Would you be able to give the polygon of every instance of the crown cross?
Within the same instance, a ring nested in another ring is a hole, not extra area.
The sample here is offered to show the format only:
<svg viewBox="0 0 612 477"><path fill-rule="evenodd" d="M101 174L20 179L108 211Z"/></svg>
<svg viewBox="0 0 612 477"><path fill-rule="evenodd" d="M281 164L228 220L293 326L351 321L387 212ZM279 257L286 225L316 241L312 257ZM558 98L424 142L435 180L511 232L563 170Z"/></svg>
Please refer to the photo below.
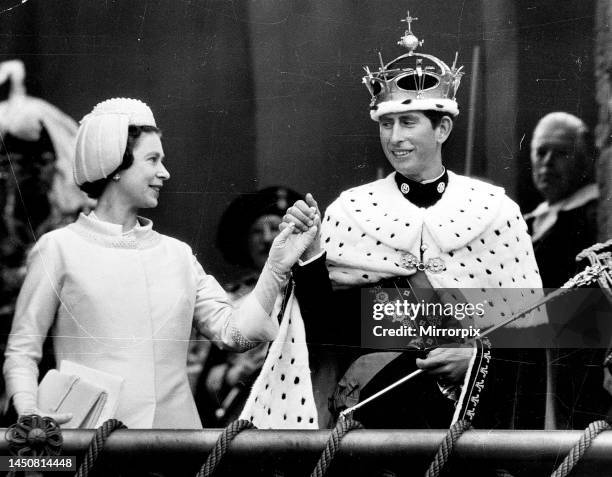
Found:
<svg viewBox="0 0 612 477"><path fill-rule="evenodd" d="M407 33L412 33L411 28L411 23L414 21L418 20L418 17L412 17L409 12L409 9L407 12L407 16L405 19L401 19L402 22L406 22L407 24L408 29Z"/></svg>
<svg viewBox="0 0 612 477"><path fill-rule="evenodd" d="M411 29L411 23L419 19L416 17L412 17L408 10L406 19L401 19L401 21L407 23L407 30L405 30L404 34L397 43L406 48L412 53L414 49L415 49L423 44L423 40L419 40L413 33Z"/></svg>

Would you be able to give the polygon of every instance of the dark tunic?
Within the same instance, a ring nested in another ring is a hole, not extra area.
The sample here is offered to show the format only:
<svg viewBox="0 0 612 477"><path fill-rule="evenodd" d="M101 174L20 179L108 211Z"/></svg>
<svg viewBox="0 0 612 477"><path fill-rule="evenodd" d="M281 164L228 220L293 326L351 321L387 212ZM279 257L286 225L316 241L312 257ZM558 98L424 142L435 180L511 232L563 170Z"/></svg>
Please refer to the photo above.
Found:
<svg viewBox="0 0 612 477"><path fill-rule="evenodd" d="M544 288L559 288L571 277L575 275L584 266L577 263L575 258L581 251L597 242L597 200L593 199L582 206L568 211L559 211L556 223L541 237L533 243L534 252L539 268ZM529 229L529 233L533 235L533 219L526 219Z"/></svg>
<svg viewBox="0 0 612 477"><path fill-rule="evenodd" d="M602 386L603 375L601 367L610 338L605 321L612 321L612 315L607 301L598 290L593 290L589 298L581 298L582 303L578 305L572 295L548 305L548 314L558 348L551 350L551 370L557 428L584 429L591 421L605 418L610 404L610 397ZM533 242L534 251L544 286L552 289L560 287L588 264L574 260L580 252L597 242L597 199L593 199L582 206L566 211L559 211L556 223L539 238ZM532 234L533 219L527 219L529 230ZM567 309L576 311L568 314Z"/></svg>

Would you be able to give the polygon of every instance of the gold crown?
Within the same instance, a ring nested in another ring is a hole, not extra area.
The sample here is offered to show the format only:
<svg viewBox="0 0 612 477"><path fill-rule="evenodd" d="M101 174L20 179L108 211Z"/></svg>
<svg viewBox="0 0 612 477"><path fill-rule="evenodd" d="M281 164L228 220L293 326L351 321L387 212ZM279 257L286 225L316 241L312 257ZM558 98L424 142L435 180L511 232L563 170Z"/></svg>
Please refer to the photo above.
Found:
<svg viewBox="0 0 612 477"><path fill-rule="evenodd" d="M382 61L382 56L379 51L380 68L373 73L368 67L364 67L366 74L362 80L372 96L370 107L370 115L376 122L381 115L416 110L436 110L448 113L454 116L459 112L455 97L463 74L462 67L456 68L457 54L451 67L434 56L413 51L424 43L420 40L411 31L411 23L419 18L410 17L408 10L407 17L401 20L407 23L407 28L398 43L409 50L407 54L402 55L386 64ZM412 58L416 58L416 63L412 66Z"/></svg>

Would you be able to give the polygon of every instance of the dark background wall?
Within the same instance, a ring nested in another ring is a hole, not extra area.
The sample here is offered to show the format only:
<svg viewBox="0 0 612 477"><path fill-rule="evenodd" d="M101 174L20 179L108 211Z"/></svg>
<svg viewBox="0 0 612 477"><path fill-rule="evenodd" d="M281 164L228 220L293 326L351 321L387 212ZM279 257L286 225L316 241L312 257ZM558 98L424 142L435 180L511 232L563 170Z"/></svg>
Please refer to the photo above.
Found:
<svg viewBox="0 0 612 477"><path fill-rule="evenodd" d="M565 111L581 117L593 130L597 123L597 107L595 100L594 59L595 40L594 23L596 1L535 1L522 0L517 3L519 65L519 98L520 111L516 119L517 137L526 137L519 152L519 164L529 164L529 144L533 127L539 118L550 111ZM520 204L530 210L541 200L531 185L530 169L524 167L520 169L519 184L528 184L518 188Z"/></svg>
<svg viewBox="0 0 612 477"><path fill-rule="evenodd" d="M361 82L364 64L375 70L379 65L378 50L386 63L406 52L396 44L407 25L399 20L405 17L407 8L419 19L413 25L414 33L425 41L422 51L434 54L451 65L456 51L469 73L473 47L481 43L481 37L473 32L481 24L479 2L468 0L464 2L422 1L400 2L387 0L351 1L257 1L251 2L251 31L256 98L260 98L257 109L258 143L257 165L261 178L267 182L285 181L315 193L321 203L328 204L341 190L376 178L378 168L390 171L378 142L378 127L369 117L369 94ZM469 84L459 90L458 100L463 106L461 119L457 122L452 142L447 147L446 161L451 168L462 172L464 165L465 135Z"/></svg>
<svg viewBox="0 0 612 477"><path fill-rule="evenodd" d="M235 194L256 188L254 109L249 48L248 26L241 4L223 1L190 2L172 0L168 1L30 0L21 7L0 15L0 32L5 40L0 45L0 59L22 58L26 65L29 93L46 99L78 120L98 102L111 97L122 96L140 98L150 105L162 130L167 161L172 177L164 190L160 208L144 213L154 219L157 229L186 241L213 270L221 270L222 262L212 245L219 216Z"/></svg>
<svg viewBox="0 0 612 477"><path fill-rule="evenodd" d="M412 25L415 33L426 40L422 49L451 64L456 50L466 71L458 97L462 111L444 155L447 166L460 173L464 170L473 48L482 49L475 112L474 173L504 185L526 211L539 201L531 186L528 149L532 129L540 115L560 108L580 115L592 126L596 116L592 67L594 2L581 0L468 0L452 2L437 0L244 0L123 0L30 0L17 8L0 14L0 60L21 58L27 66L29 93L48 100L78 120L98 102L113 96L139 97L151 105L164 132L164 144L172 176L157 210L148 211L158 229L190 243L207 269L227 279L235 270L224 265L213 245L219 216L234 195L272 184L284 184L303 192L312 191L324 207L344 188L376 179L377 174L390 171L379 148L377 126L368 117L369 94L360 82L364 64L376 68L378 50L387 62L402 53L396 44L406 25L400 22L408 8L419 20Z"/></svg>

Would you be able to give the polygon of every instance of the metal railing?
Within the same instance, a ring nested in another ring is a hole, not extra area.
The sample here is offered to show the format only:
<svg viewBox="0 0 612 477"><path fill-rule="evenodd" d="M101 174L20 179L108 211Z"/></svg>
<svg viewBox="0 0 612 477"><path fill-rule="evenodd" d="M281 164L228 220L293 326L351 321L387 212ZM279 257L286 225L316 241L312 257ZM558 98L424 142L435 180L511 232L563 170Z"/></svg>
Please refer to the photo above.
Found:
<svg viewBox="0 0 612 477"><path fill-rule="evenodd" d="M582 435L582 431L544 431L470 430L461 436L453 452L452 467L464 470L458 475L473 475L473 469L502 468L516 475L550 475ZM115 430L106 443L100 465L109 465L115 468L139 468L145 470L159 470L169 475L194 475L205 460L220 434L218 429L196 431L186 430L130 430ZM367 469L383 468L400 471L411 468L410 475L422 475L446 434L447 430L356 430L349 433L343 440L332 470L332 475L371 475ZM271 475L272 469L278 469L289 475L309 475L328 440L330 431L244 430L231 444L225 461L230 472L222 475ZM597 437L573 473L571 477L612 475L612 431L606 431ZM62 455L80 456L84 454L94 434L94 430L65 430ZM8 442L0 440L0 455L9 455Z"/></svg>

